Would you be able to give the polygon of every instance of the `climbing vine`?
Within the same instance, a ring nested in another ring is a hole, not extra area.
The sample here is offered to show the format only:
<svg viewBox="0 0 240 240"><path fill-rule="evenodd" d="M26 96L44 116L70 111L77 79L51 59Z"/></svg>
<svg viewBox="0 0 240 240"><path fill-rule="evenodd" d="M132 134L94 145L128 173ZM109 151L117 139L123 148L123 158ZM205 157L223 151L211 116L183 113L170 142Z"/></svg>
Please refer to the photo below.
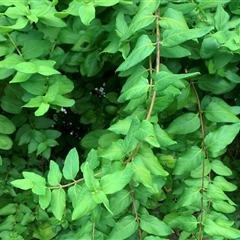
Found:
<svg viewBox="0 0 240 240"><path fill-rule="evenodd" d="M1 1L0 6L0 78L1 82L0 93L1 104L0 121L0 153L1 157L0 176L0 239L97 239L138 239L142 240L167 239L240 239L240 226L238 205L240 201L237 190L240 173L238 147L240 123L239 88L239 49L240 3L232 0L211 1L123 0L101 0L77 1L22 0L18 1Z"/></svg>

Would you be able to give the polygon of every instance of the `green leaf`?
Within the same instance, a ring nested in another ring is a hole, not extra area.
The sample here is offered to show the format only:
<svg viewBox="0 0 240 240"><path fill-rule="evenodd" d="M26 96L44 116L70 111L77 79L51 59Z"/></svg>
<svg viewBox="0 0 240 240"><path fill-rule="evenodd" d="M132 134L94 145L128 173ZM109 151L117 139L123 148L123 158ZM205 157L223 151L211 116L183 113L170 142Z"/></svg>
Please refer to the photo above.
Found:
<svg viewBox="0 0 240 240"><path fill-rule="evenodd" d="M91 21L95 18L95 8L93 4L91 2L87 4L83 2L83 4L82 2L78 9L78 13L81 20L83 24L87 26L88 25L89 25Z"/></svg>
<svg viewBox="0 0 240 240"><path fill-rule="evenodd" d="M102 177L100 181L100 185L102 190L105 194L112 194L117 192L123 189L130 181L131 180L134 173L132 169L128 168L125 168L124 170L113 172L115 173L108 174Z"/></svg>
<svg viewBox="0 0 240 240"><path fill-rule="evenodd" d="M24 82L27 81L32 75L33 74L27 73L17 72L13 79L9 82L12 83Z"/></svg>
<svg viewBox="0 0 240 240"><path fill-rule="evenodd" d="M209 218L204 221L204 232L211 236L216 236L223 237L226 239L235 239L239 238L240 234L240 230L235 229L228 226L223 226L218 224Z"/></svg>
<svg viewBox="0 0 240 240"><path fill-rule="evenodd" d="M141 77L137 83L130 86L129 85L129 89L123 92L118 99L118 102L121 103L125 102L126 101L131 99L135 99L140 97L144 95L148 91L149 87L148 79L144 78L141 75Z"/></svg>
<svg viewBox="0 0 240 240"><path fill-rule="evenodd" d="M103 134L107 133L107 131L102 129L98 129L94 131L92 131L88 133L82 138L81 142L81 146L85 148L91 149L92 148L97 149L98 145L98 140Z"/></svg>
<svg viewBox="0 0 240 240"><path fill-rule="evenodd" d="M169 222L169 226L171 226L173 228L179 228L183 230L188 232L192 232L193 230L197 228L198 222L196 218L196 217L192 216L178 216L174 218L174 219Z"/></svg>
<svg viewBox="0 0 240 240"><path fill-rule="evenodd" d="M23 190L33 189L32 188L34 187L34 183L29 179L21 179L17 180L11 181L11 183L14 187L19 188Z"/></svg>
<svg viewBox="0 0 240 240"><path fill-rule="evenodd" d="M198 114L190 113L186 113L181 115L172 121L166 130L169 134L186 134L191 133L199 129L200 125L200 120Z"/></svg>
<svg viewBox="0 0 240 240"><path fill-rule="evenodd" d="M107 129L117 134L127 135L128 132L131 124L132 122L133 117L131 116L129 116L127 117L122 120L118 120L115 124L112 125Z"/></svg>
<svg viewBox="0 0 240 240"><path fill-rule="evenodd" d="M41 66L38 66L38 68L37 72L42 75L44 76L48 76L56 74L60 74L60 72L51 67L43 65L39 65Z"/></svg>
<svg viewBox="0 0 240 240"><path fill-rule="evenodd" d="M151 173L157 176L161 176L165 177L169 175L167 171L165 171L159 162L157 158L154 154L152 150L149 148L147 148L141 147L136 156L140 156L142 161Z"/></svg>
<svg viewBox="0 0 240 240"><path fill-rule="evenodd" d="M46 187L46 182L45 178L44 178L41 176L33 172L25 172L27 171L23 172L23 174L24 178L32 181L34 185L32 189L32 192L37 195L45 195Z"/></svg>
<svg viewBox="0 0 240 240"><path fill-rule="evenodd" d="M136 65L146 58L147 57L153 52L155 48L153 45L153 44L147 35L141 35L137 41L136 45L132 52L129 55L125 61L118 67L116 71L123 71L127 70L132 67Z"/></svg>
<svg viewBox="0 0 240 240"><path fill-rule="evenodd" d="M204 140L205 144L209 151L211 156L213 157L217 157L222 154L226 147L231 143L238 133L240 128L240 125L236 123L236 124L229 125L225 125L218 128L216 131L208 133Z"/></svg>
<svg viewBox="0 0 240 240"><path fill-rule="evenodd" d="M153 189L152 175L151 174L149 170L148 170L140 156L135 156L131 164L130 165L133 169L135 172L133 179L138 182L141 183L148 188Z"/></svg>
<svg viewBox="0 0 240 240"><path fill-rule="evenodd" d="M112 230L108 239L111 240L120 240L129 239L130 236L136 231L138 227L137 223L135 219L132 215L128 215L126 216L125 216L117 222L116 223Z"/></svg>
<svg viewBox="0 0 240 240"><path fill-rule="evenodd" d="M51 160L50 163L50 170L49 170L47 178L48 178L48 183L52 186L56 186L60 185L60 182L62 178L62 174L57 163Z"/></svg>
<svg viewBox="0 0 240 240"><path fill-rule="evenodd" d="M134 117L131 122L131 124L130 126L127 134L122 145L122 148L125 153L129 153L130 152L137 146L138 140L135 138L134 133L138 130L140 126L140 122L138 118L136 117Z"/></svg>
<svg viewBox="0 0 240 240"><path fill-rule="evenodd" d="M78 184L76 184L72 186L68 189L68 195L72 203L72 205L75 209L75 207L79 200L79 196L81 192L81 188L82 189L80 185Z"/></svg>
<svg viewBox="0 0 240 240"><path fill-rule="evenodd" d="M212 203L212 207L217 211L223 213L232 213L236 211L236 208L225 201L219 200L214 200Z"/></svg>
<svg viewBox="0 0 240 240"><path fill-rule="evenodd" d="M72 107L75 103L76 102L72 99L69 99L61 95L57 94L54 100L50 102L52 103L50 104L56 105L62 107Z"/></svg>
<svg viewBox="0 0 240 240"><path fill-rule="evenodd" d="M96 6L100 6L109 7L114 5L120 2L118 1L120 0L107 0L109 1L103 0L95 0L95 4Z"/></svg>
<svg viewBox="0 0 240 240"><path fill-rule="evenodd" d="M3 134L12 134L16 129L15 125L6 117L2 115L0 115L0 133Z"/></svg>
<svg viewBox="0 0 240 240"><path fill-rule="evenodd" d="M70 150L66 157L63 168L63 175L65 179L70 180L74 180L76 176L79 171L79 158L78 153L76 149L77 148L74 148Z"/></svg>
<svg viewBox="0 0 240 240"><path fill-rule="evenodd" d="M173 232L169 226L167 224L160 220L156 217L151 215L143 214L140 218L140 228L146 232L150 234L152 234L160 236L166 236L172 233L174 233Z"/></svg>
<svg viewBox="0 0 240 240"><path fill-rule="evenodd" d="M191 186L193 187L188 187L184 189L184 191L180 196L175 206L176 209L184 207L191 207L189 206L199 207L202 196L200 192L200 191L199 187Z"/></svg>
<svg viewBox="0 0 240 240"><path fill-rule="evenodd" d="M47 208L49 205L51 201L51 195L52 197L51 192L52 191L48 188L46 188L46 190L45 195L39 195L39 202L40 206L43 210Z"/></svg>
<svg viewBox="0 0 240 240"><path fill-rule="evenodd" d="M123 142L123 141L124 140L120 139L116 142L112 142L112 143L106 150L102 152L100 156L103 158L113 161L116 160L123 160L125 156L125 153L122 148Z"/></svg>
<svg viewBox="0 0 240 240"><path fill-rule="evenodd" d="M182 155L177 159L173 173L173 174L178 175L185 174L183 173L188 173L200 166L203 162L205 157L204 154L203 150L196 146L192 146Z"/></svg>
<svg viewBox="0 0 240 240"><path fill-rule="evenodd" d="M216 12L214 16L214 24L215 28L219 31L224 31L228 30L228 26L229 18L230 18L226 11L223 8L221 4L218 4Z"/></svg>
<svg viewBox="0 0 240 240"><path fill-rule="evenodd" d="M9 203L3 207L0 208L0 216L4 216L13 215L16 213L17 209L17 204L13 203Z"/></svg>
<svg viewBox="0 0 240 240"><path fill-rule="evenodd" d="M100 185L98 180L96 179L95 179L93 170L91 168L89 163L87 162L86 161L83 165L82 169L83 175L85 182L86 185L89 191L96 191L98 190Z"/></svg>
<svg viewBox="0 0 240 240"><path fill-rule="evenodd" d="M236 122L240 122L239 118L233 113L231 107L226 103L222 100L218 98L214 97L212 100L205 109L204 112L207 119L213 122L228 122L232 123Z"/></svg>
<svg viewBox="0 0 240 240"><path fill-rule="evenodd" d="M131 199L130 192L124 189L123 189L118 192L117 192L111 197L109 201L110 209L112 210L113 214L113 216L115 216L119 214L125 210L131 203L132 200Z"/></svg>
<svg viewBox="0 0 240 240"><path fill-rule="evenodd" d="M163 35L162 46L171 47L178 45L188 40L199 38L209 33L213 28L214 27L206 27L202 28L198 28L186 30L184 29L175 30L177 29L167 29L163 31Z"/></svg>
<svg viewBox="0 0 240 240"><path fill-rule="evenodd" d="M42 96L38 96L34 98L31 98L29 102L26 104L22 106L24 107L28 107L32 108L33 107L39 107L43 101L43 97Z"/></svg>
<svg viewBox="0 0 240 240"><path fill-rule="evenodd" d="M103 191L95 191L93 194L93 200L97 203L103 203L103 204L106 208L110 214L113 214L111 210L109 205L109 201L106 195Z"/></svg>
<svg viewBox="0 0 240 240"><path fill-rule="evenodd" d="M216 176L213 181L213 184L218 187L222 189L223 191L232 192L230 191L235 191L237 188L237 186L232 183L227 181L224 177L220 176Z"/></svg>
<svg viewBox="0 0 240 240"><path fill-rule="evenodd" d="M66 205L66 195L65 191L61 188L60 189L56 189L52 190L51 205L51 209L56 219L60 221L62 220Z"/></svg>
<svg viewBox="0 0 240 240"><path fill-rule="evenodd" d="M57 82L55 83L49 87L47 92L45 96L43 98L44 102L48 103L54 101L55 98L58 93L58 91L59 87Z"/></svg>
<svg viewBox="0 0 240 240"><path fill-rule="evenodd" d="M78 202L75 207L72 213L72 220L80 219L81 218L90 214L90 213L97 205L97 204L93 199L92 194L89 192L84 192L84 194L79 196L81 196L81 197L78 201Z"/></svg>
<svg viewBox="0 0 240 240"><path fill-rule="evenodd" d="M14 66L15 70L20 71L18 72L29 74L33 74L38 72L38 68L34 63L30 62L22 62L18 63L18 64Z"/></svg>
<svg viewBox="0 0 240 240"><path fill-rule="evenodd" d="M49 110L50 104L49 104L45 102L41 102L41 105L40 103L39 107L35 112L35 116L42 116ZM25 107L27 106L25 105L24 105Z"/></svg>
<svg viewBox="0 0 240 240"><path fill-rule="evenodd" d="M217 160L213 160L210 164L211 168L216 174L224 176L231 176L232 174L232 173L231 169L226 166L221 162L223 161Z"/></svg>
<svg viewBox="0 0 240 240"><path fill-rule="evenodd" d="M93 149L92 148L88 154L87 159L86 157L86 162L88 162L91 168L94 169L99 166L100 162L98 158L98 155L96 150Z"/></svg>
<svg viewBox="0 0 240 240"><path fill-rule="evenodd" d="M140 125L140 127L134 134L135 137L140 141L145 141L151 145L155 147L160 147L160 146L157 140L154 129L152 123L151 123L147 120L143 120Z"/></svg>
<svg viewBox="0 0 240 240"><path fill-rule="evenodd" d="M157 124L155 124L154 127L154 131L156 135L156 137L160 145L160 147L166 147L177 143L176 141L172 140L164 130Z"/></svg>

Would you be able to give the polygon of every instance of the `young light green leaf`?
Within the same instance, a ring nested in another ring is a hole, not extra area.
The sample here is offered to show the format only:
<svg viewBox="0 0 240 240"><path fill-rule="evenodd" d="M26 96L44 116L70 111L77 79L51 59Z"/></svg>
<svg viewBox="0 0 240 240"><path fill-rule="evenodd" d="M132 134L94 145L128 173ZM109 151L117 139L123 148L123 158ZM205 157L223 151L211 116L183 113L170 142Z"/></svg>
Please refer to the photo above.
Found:
<svg viewBox="0 0 240 240"><path fill-rule="evenodd" d="M227 181L224 177L220 176L216 176L213 181L213 184L218 187L222 189L224 191L228 192L235 191L237 188L237 186L232 183Z"/></svg>
<svg viewBox="0 0 240 240"><path fill-rule="evenodd" d="M115 5L115 4L119 3L120 0L107 0L109 1L103 0L95 0L94 3L96 6L100 6L109 7Z"/></svg>
<svg viewBox="0 0 240 240"><path fill-rule="evenodd" d="M100 184L101 188L105 194L112 194L117 192L123 189L130 181L131 180L134 173L134 171L133 170L129 168L125 168L124 170L113 172L115 173L108 174L102 177L100 181Z"/></svg>
<svg viewBox="0 0 240 240"><path fill-rule="evenodd" d="M61 95L57 94L55 98L51 103L51 104L63 107L72 107L75 103L76 102L72 99L67 98Z"/></svg>
<svg viewBox="0 0 240 240"><path fill-rule="evenodd" d="M140 97L144 95L148 91L149 87L148 79L144 78L141 76L139 80L136 84L134 84L127 90L122 93L118 99L118 102L121 103L125 102L126 101L131 99L135 99Z"/></svg>
<svg viewBox="0 0 240 240"><path fill-rule="evenodd" d="M51 160L50 163L50 169L48 173L48 183L52 186L57 186L59 185L62 178L62 174L59 168L59 165L55 162Z"/></svg>
<svg viewBox="0 0 240 240"><path fill-rule="evenodd" d="M186 113L181 115L172 121L166 130L169 134L186 134L191 133L197 130L200 126L200 120L198 114L192 113Z"/></svg>
<svg viewBox="0 0 240 240"><path fill-rule="evenodd" d="M128 215L124 217L117 222L116 223L112 230L108 239L111 240L122 240L127 239L136 231L138 227L137 223L135 219L132 215Z"/></svg>
<svg viewBox="0 0 240 240"><path fill-rule="evenodd" d="M196 146L192 146L182 155L177 159L173 173L173 174L178 175L185 174L183 173L188 173L200 166L203 162L205 157L204 154L204 152L200 148Z"/></svg>
<svg viewBox="0 0 240 240"><path fill-rule="evenodd" d="M156 135L156 137L160 145L160 147L166 147L177 143L177 142L171 139L168 135L159 125L160 124L155 124L154 127L154 131Z"/></svg>
<svg viewBox="0 0 240 240"><path fill-rule="evenodd" d="M120 134L127 135L128 132L133 118L132 116L129 116L127 117L122 120L118 120L115 124L112 125L107 129L115 133Z"/></svg>
<svg viewBox="0 0 240 240"><path fill-rule="evenodd" d="M63 216L66 205L66 195L65 191L61 188L60 189L56 189L52 190L51 205L51 209L53 213L57 220L61 221Z"/></svg>
<svg viewBox="0 0 240 240"><path fill-rule="evenodd" d="M79 200L79 196L81 192L81 188L82 189L80 185L78 184L73 185L75 186L71 186L68 190L68 195L72 203L73 207L74 209L76 205Z"/></svg>
<svg viewBox="0 0 240 240"><path fill-rule="evenodd" d="M140 125L140 127L136 132L135 130L134 136L140 141L144 141L148 142L151 145L155 147L160 147L159 142L157 140L153 126L149 121L145 120L143 120Z"/></svg>
<svg viewBox="0 0 240 240"><path fill-rule="evenodd" d="M45 195L46 187L46 182L45 178L44 178L41 176L33 172L23 172L23 175L25 179L27 179L31 180L34 184L33 189L32 187L32 192L36 194L37 195Z"/></svg>
<svg viewBox="0 0 240 240"><path fill-rule="evenodd" d="M35 112L35 114L34 112L35 116L42 116L49 110L50 104L43 102L42 101L38 108ZM26 108L26 105L25 106Z"/></svg>
<svg viewBox="0 0 240 240"><path fill-rule="evenodd" d="M60 72L51 67L44 65L40 65L38 68L37 72L42 75L44 76L48 76L56 74L60 74Z"/></svg>
<svg viewBox="0 0 240 240"><path fill-rule="evenodd" d="M88 162L90 167L92 168L90 169L94 169L99 166L100 162L98 158L98 154L96 150L95 149L91 149L89 153L88 154L87 159L86 157L86 162Z"/></svg>
<svg viewBox="0 0 240 240"><path fill-rule="evenodd" d="M63 171L63 175L65 179L70 180L74 180L74 179L79 171L79 158L78 153L76 149L77 148L72 148L74 149L71 149L66 157L64 164Z"/></svg>
<svg viewBox="0 0 240 240"><path fill-rule="evenodd" d="M78 13L81 20L83 24L87 26L88 25L89 25L91 21L95 18L95 8L92 2L88 3L83 2L83 4L82 2L78 9Z"/></svg>
<svg viewBox="0 0 240 240"><path fill-rule="evenodd" d="M38 71L38 65L37 67L34 63L30 62L21 62L14 66L15 70L16 70L20 72L30 74L37 73Z"/></svg>
<svg viewBox="0 0 240 240"><path fill-rule="evenodd" d="M147 57L153 52L155 48L149 37L146 35L141 35L137 41L136 45L132 52L129 55L125 61L118 67L116 71L125 71L132 67L136 65Z"/></svg>
<svg viewBox="0 0 240 240"><path fill-rule="evenodd" d="M57 81L56 83L55 83L49 87L47 92L45 96L43 98L44 102L48 103L54 101L55 98L58 93L59 86Z"/></svg>
<svg viewBox="0 0 240 240"><path fill-rule="evenodd" d="M48 188L46 188L45 195L39 195L39 202L40 206L43 210L47 208L49 205L51 201L51 195L52 197L51 192L52 191Z"/></svg>
<svg viewBox="0 0 240 240"><path fill-rule="evenodd" d="M223 161L217 160L213 160L210 164L211 168L216 174L224 176L231 176L232 174L232 173L231 169L226 166L221 162Z"/></svg>
<svg viewBox="0 0 240 240"><path fill-rule="evenodd" d="M212 100L205 109L204 112L207 119L213 122L229 122L231 123L240 122L240 120L232 111L231 107L221 99L214 97Z"/></svg>
<svg viewBox="0 0 240 240"><path fill-rule="evenodd" d="M19 188L23 190L33 189L32 188L34 187L34 183L29 179L16 179L18 180L11 181L11 183L14 187Z"/></svg>
<svg viewBox="0 0 240 240"><path fill-rule="evenodd" d="M208 133L209 134L205 137L204 141L212 157L217 157L222 154L226 147L231 143L238 133L240 128L240 124L235 123L235 124L230 125L226 125L219 127L216 131Z"/></svg>
<svg viewBox="0 0 240 240"><path fill-rule="evenodd" d="M173 232L169 226L167 224L160 220L156 217L151 215L143 214L140 218L140 228L147 232L147 233L156 235L161 236L166 236L172 233L174 233Z"/></svg>
<svg viewBox="0 0 240 240"><path fill-rule="evenodd" d="M6 117L2 115L0 115L0 133L3 134L12 134L16 129L15 125Z"/></svg>

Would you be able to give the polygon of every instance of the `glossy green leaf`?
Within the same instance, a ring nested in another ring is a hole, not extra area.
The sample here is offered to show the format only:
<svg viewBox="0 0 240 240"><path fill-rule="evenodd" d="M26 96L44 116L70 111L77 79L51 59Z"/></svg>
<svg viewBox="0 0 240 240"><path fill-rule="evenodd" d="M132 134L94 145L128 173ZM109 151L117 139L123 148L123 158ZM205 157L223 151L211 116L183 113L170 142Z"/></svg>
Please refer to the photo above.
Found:
<svg viewBox="0 0 240 240"><path fill-rule="evenodd" d="M46 103L54 101L55 98L58 92L59 86L58 88L58 84L57 82L55 83L49 87L47 92L45 96L43 98L44 102L46 102Z"/></svg>
<svg viewBox="0 0 240 240"><path fill-rule="evenodd" d="M235 229L227 226L223 226L218 224L212 220L208 218L204 223L204 232L205 232L211 236L216 236L223 237L227 239L235 239L239 238L240 234L240 230Z"/></svg>
<svg viewBox="0 0 240 240"><path fill-rule="evenodd" d="M183 154L177 159L176 164L174 169L173 174L178 175L185 174L183 173L188 173L200 166L203 162L205 157L204 154L203 150L196 146L192 146L194 147L191 147Z"/></svg>
<svg viewBox="0 0 240 240"><path fill-rule="evenodd" d="M35 116L42 116L49 110L50 106L51 105L45 102L41 102L41 105L40 103L39 107L35 112Z"/></svg>
<svg viewBox="0 0 240 240"><path fill-rule="evenodd" d="M18 71L22 73L31 74L37 73L38 72L38 68L34 63L28 62L21 62L17 64L14 68Z"/></svg>
<svg viewBox="0 0 240 240"><path fill-rule="evenodd" d="M131 99L135 99L140 97L144 95L148 91L149 87L148 79L141 77L137 83L129 87L129 89L123 92L118 99L118 103L119 102L121 103Z"/></svg>
<svg viewBox="0 0 240 240"><path fill-rule="evenodd" d="M33 172L23 172L23 175L25 179L28 179L32 181L34 185L32 189L32 192L36 194L37 195L45 195L46 187L46 182L45 178L44 178L41 176Z"/></svg>
<svg viewBox="0 0 240 240"><path fill-rule="evenodd" d="M172 30L167 29L163 31L163 37L162 44L163 46L172 47L182 43L188 40L198 38L203 36L209 33L213 28L214 27L205 27L203 28L198 28L186 30L184 29L177 30L175 29L170 29Z"/></svg>
<svg viewBox="0 0 240 240"><path fill-rule="evenodd" d="M152 43L150 39L147 35L141 35L137 41L135 48L132 51L124 62L118 67L116 71L123 71L127 70L132 67L139 63L153 52L155 48Z"/></svg>
<svg viewBox="0 0 240 240"><path fill-rule="evenodd" d="M211 156L216 157L218 157L233 140L239 132L240 126L238 123L230 125L226 125L219 127L216 131L208 133L204 140L206 146L210 152Z"/></svg>
<svg viewBox="0 0 240 240"><path fill-rule="evenodd" d="M156 235L161 236L166 236L172 233L173 232L172 230L167 224L160 220L156 217L151 215L144 214L140 216L140 228L147 232L147 233Z"/></svg>
<svg viewBox="0 0 240 240"><path fill-rule="evenodd" d="M216 176L213 181L213 184L218 187L222 189L223 191L232 192L230 191L235 191L237 188L237 186L230 182L225 179L224 177L220 176Z"/></svg>
<svg viewBox="0 0 240 240"><path fill-rule="evenodd" d="M56 186L60 185L60 182L62 178L62 174L59 168L59 165L55 162L51 160L50 163L50 170L49 170L47 178L48 178L48 183L52 186Z"/></svg>
<svg viewBox="0 0 240 240"><path fill-rule="evenodd" d="M78 9L78 13L81 20L84 25L89 25L91 21L95 18L95 9L94 5L90 3L89 4L85 4L84 2L82 3L81 4Z"/></svg>
<svg viewBox="0 0 240 240"><path fill-rule="evenodd" d="M172 121L166 130L169 134L186 134L191 133L195 131L200 128L200 120L198 114L190 113L186 113L181 115Z"/></svg>
<svg viewBox="0 0 240 240"><path fill-rule="evenodd" d="M132 215L127 215L125 216L117 222L116 223L111 232L109 238L109 240L122 240L127 239L136 231L138 227L137 223L135 219Z"/></svg>
<svg viewBox="0 0 240 240"><path fill-rule="evenodd" d="M29 73L17 72L13 79L9 82L12 83L24 82L27 81L31 76L33 74Z"/></svg>
<svg viewBox="0 0 240 240"><path fill-rule="evenodd" d="M37 72L42 75L44 76L48 76L56 74L60 74L60 72L51 67L43 65L39 65L41 66L38 66Z"/></svg>
<svg viewBox="0 0 240 240"><path fill-rule="evenodd" d="M6 117L2 115L0 115L0 133L3 134L12 134L16 129L15 125Z"/></svg>
<svg viewBox="0 0 240 240"><path fill-rule="evenodd" d="M123 189L130 181L131 180L134 173L133 169L127 168L126 169L109 174L106 175L101 178L100 183L101 188L105 194L112 194L117 192Z"/></svg>
<svg viewBox="0 0 240 240"><path fill-rule="evenodd" d="M187 216L178 216L174 218L174 219L169 222L170 227L175 228L179 228L183 230L188 232L192 232L193 230L197 228L198 223L197 218L191 215L189 216L185 215Z"/></svg>
<svg viewBox="0 0 240 240"><path fill-rule="evenodd" d="M63 96L57 94L54 100L50 102L52 103L51 104L63 107L72 107L75 103L76 102L72 99L67 98Z"/></svg>
<svg viewBox="0 0 240 240"><path fill-rule="evenodd" d="M71 149L66 157L63 168L63 175L65 179L70 180L74 180L76 176L79 171L79 158L78 153L76 149L77 148L72 148L74 149Z"/></svg>
<svg viewBox="0 0 240 240"><path fill-rule="evenodd" d="M226 103L222 100L218 98L212 98L212 100L209 104L205 109L204 112L207 119L214 122L229 122L233 123L236 122L240 122L239 118L233 113L231 107Z"/></svg>
<svg viewBox="0 0 240 240"><path fill-rule="evenodd" d="M60 221L62 219L66 205L66 195L65 191L61 188L60 189L56 189L52 190L51 205L51 209L56 219Z"/></svg>

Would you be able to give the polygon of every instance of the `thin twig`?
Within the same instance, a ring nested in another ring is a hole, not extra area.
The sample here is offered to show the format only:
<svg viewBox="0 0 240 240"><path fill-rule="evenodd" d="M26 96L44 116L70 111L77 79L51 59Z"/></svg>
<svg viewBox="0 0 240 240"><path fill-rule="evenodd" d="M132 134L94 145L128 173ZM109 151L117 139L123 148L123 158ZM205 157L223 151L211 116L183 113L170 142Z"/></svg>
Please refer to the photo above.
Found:
<svg viewBox="0 0 240 240"><path fill-rule="evenodd" d="M19 55L22 56L23 56L21 52L14 41L13 40L11 36L9 36L11 35L7 33L7 35L10 40L16 49Z"/></svg>

